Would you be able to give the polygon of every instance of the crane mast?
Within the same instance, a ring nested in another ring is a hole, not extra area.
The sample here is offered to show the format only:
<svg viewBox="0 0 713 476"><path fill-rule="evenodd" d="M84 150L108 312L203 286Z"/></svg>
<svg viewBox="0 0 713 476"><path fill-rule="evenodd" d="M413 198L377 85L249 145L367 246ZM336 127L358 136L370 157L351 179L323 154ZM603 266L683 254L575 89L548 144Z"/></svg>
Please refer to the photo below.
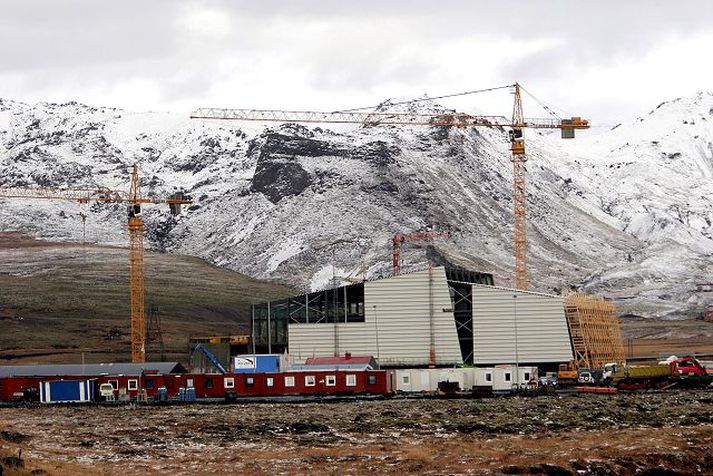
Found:
<svg viewBox="0 0 713 476"><path fill-rule="evenodd" d="M392 241L393 245L392 264L392 270L394 275L400 274L402 260L401 258L402 244L407 242L422 241L429 241L437 237L446 237L450 235L444 232L424 231L417 231L405 234L398 233L393 236Z"/></svg>
<svg viewBox="0 0 713 476"><path fill-rule="evenodd" d="M512 127L509 132L510 136L512 156L511 160L513 167L513 235L515 270L515 288L524 290L528 289L527 260L527 244L526 195L526 165L527 157L525 153L525 146L523 130L525 123L523 115L520 87L519 83L515 83L512 120Z"/></svg>
<svg viewBox="0 0 713 476"><path fill-rule="evenodd" d="M128 225L130 246L129 255L129 269L131 317L131 346L132 362L145 362L146 337L145 302L145 288L143 258L143 220L141 216L141 199L140 182L138 172L138 166L134 163L129 195L128 214Z"/></svg>
<svg viewBox="0 0 713 476"><path fill-rule="evenodd" d="M434 114L353 110L328 112L254 109L210 108L200 108L191 113L191 119L209 119L272 122L359 124L371 126L384 125L467 127L504 127L509 128L511 159L513 170L513 251L515 267L514 287L525 290L529 287L527 259L526 168L527 157L525 153L524 128L549 129L560 129L562 138L572 139L576 130L590 128L589 121L580 117L565 119L557 117L550 108L540 103L554 118L524 118L521 91L527 92L518 82L512 85L488 89L490 90L512 87L514 96L512 117L480 115L474 115L452 112ZM399 268L394 257L394 269L397 273Z"/></svg>

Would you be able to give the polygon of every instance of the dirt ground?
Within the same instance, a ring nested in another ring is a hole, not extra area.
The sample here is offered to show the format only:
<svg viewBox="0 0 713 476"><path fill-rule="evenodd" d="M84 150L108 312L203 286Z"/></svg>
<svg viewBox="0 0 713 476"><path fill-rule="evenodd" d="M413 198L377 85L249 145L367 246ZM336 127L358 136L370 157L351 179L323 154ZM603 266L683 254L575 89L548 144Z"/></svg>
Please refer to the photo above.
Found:
<svg viewBox="0 0 713 476"><path fill-rule="evenodd" d="M551 475L690 474L713 474L713 392L697 392L604 396L505 398L477 400L388 400L333 403L279 404L199 404L183 406L121 406L0 408L0 456L7 458L5 474L60 474L318 474L547 474ZM21 461L11 459L21 451Z"/></svg>

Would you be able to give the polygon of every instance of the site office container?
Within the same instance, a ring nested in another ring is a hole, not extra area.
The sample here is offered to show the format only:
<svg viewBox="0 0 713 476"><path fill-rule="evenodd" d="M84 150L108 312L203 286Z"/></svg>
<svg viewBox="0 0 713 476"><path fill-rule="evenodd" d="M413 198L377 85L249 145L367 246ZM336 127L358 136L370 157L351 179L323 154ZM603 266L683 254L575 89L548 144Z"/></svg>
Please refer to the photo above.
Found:
<svg viewBox="0 0 713 476"><path fill-rule="evenodd" d="M86 380L94 378L90 376L41 376L39 377L8 377L0 379L0 401L4 401L23 400L23 394L29 391L33 394L34 398L39 399L41 383L47 381L71 381Z"/></svg>
<svg viewBox="0 0 713 476"><path fill-rule="evenodd" d="M84 379L82 380L60 380L42 381L40 384L40 402L45 403L87 403L94 400L95 379Z"/></svg>
<svg viewBox="0 0 713 476"><path fill-rule="evenodd" d="M111 384L114 389L114 396L117 400L122 389L132 400L137 398L140 390L144 389L148 398L153 398L158 392L158 388L165 387L169 396L177 396L180 388L185 386L185 379L183 374L154 374L149 373L142 375L103 375L97 378L98 383L97 388L102 384L107 383Z"/></svg>
<svg viewBox="0 0 713 476"><path fill-rule="evenodd" d="M537 381L538 377L538 371L537 367L508 365L499 365L494 367L493 372L493 391L509 391L518 387L525 388L531 380Z"/></svg>
<svg viewBox="0 0 713 476"><path fill-rule="evenodd" d="M368 394L383 395L393 393L394 375L393 371L338 371L295 371L275 373L235 374L235 394L239 396L289 396L312 395L361 395Z"/></svg>
<svg viewBox="0 0 713 476"><path fill-rule="evenodd" d="M470 390L474 384L474 369L464 368L438 368L436 369L404 369L396 370L396 390L402 392L436 392L440 382L457 382L460 390Z"/></svg>
<svg viewBox="0 0 713 476"><path fill-rule="evenodd" d="M231 372L236 373L276 372L288 369L289 365L288 359L286 354L244 354L233 357L232 364L233 368Z"/></svg>

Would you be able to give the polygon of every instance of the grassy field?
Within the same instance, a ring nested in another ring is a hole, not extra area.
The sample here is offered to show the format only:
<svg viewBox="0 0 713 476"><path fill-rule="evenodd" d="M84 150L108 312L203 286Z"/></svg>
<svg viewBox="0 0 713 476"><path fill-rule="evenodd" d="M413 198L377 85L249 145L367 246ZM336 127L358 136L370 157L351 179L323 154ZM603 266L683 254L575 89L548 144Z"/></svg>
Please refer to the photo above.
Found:
<svg viewBox="0 0 713 476"><path fill-rule="evenodd" d="M0 359L6 363L37 362L80 362L83 355L86 362L120 361L129 359L129 322L128 249L74 244L40 242L22 235L0 233ZM188 336L193 335L245 333L249 330L249 304L292 294L294 290L272 283L255 280L241 274L212 266L197 258L146 252L145 259L147 308L156 307L160 317L161 327L168 358L184 360ZM121 334L115 339L109 339L113 329ZM149 358L157 358L156 354L149 354Z"/></svg>

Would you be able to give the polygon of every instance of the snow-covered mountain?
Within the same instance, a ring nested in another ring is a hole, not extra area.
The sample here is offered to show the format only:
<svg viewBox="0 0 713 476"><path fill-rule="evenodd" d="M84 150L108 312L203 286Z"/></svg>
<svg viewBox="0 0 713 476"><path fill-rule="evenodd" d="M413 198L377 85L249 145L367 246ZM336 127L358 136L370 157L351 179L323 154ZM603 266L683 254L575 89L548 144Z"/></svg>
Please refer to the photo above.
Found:
<svg viewBox="0 0 713 476"><path fill-rule="evenodd" d="M195 199L180 217L172 217L161 206L146 206L147 247L202 257L217 265L310 290L327 286L334 276L365 274L371 278L389 272L392 234L429 228L450 232L450 237L426 246L409 246L404 255L406 269L430 262L448 262L495 273L498 284L511 285L512 177L506 131L481 128L462 132L439 127L363 126L337 132L321 127L212 123L167 113L136 113L110 108L95 108L75 103L31 105L0 99L0 186L25 185L127 189L129 166L139 161L145 194L165 195L181 188ZM704 94L665 103L640 120L594 137L564 141L551 135L528 131L528 235L532 288L555 293L578 287L619 298L621 310L649 316L681 316L699 312L701 303L691 292L696 282L711 281L713 270L713 95ZM124 245L128 241L123 208L117 205L0 200L0 231L27 230L42 238L62 240L82 240L81 213L87 213L87 241ZM437 104L418 103L418 110L441 110Z"/></svg>

